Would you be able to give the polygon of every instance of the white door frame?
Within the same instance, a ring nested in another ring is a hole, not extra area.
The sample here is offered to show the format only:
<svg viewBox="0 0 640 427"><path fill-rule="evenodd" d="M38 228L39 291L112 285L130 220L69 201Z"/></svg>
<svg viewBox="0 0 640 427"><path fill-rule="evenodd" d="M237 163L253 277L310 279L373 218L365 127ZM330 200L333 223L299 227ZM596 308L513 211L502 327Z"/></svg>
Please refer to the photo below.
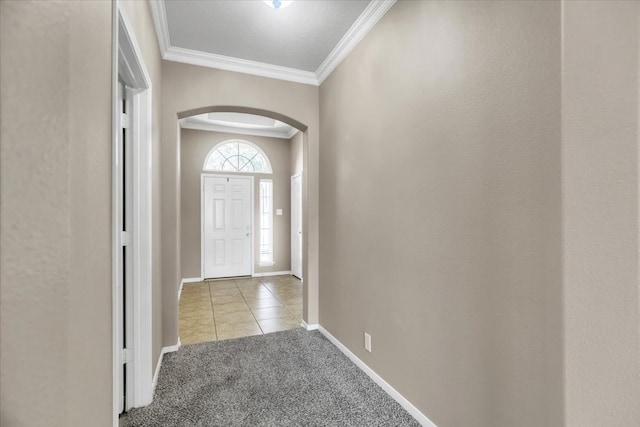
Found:
<svg viewBox="0 0 640 427"><path fill-rule="evenodd" d="M299 214L300 218L300 222L299 226L301 230L304 230L302 218L303 215L302 210L303 201L302 182L303 178L302 173L298 173L291 176L291 183L290 187L291 191L291 205L290 209L291 215L291 240L290 244L293 250L293 241L296 237L294 233L293 227L294 223L293 218L293 199L294 195L293 190L293 183L294 179L299 178L300 180L300 212ZM303 260L302 252L304 233L302 233L300 244L300 250L301 254L300 259L300 276L301 281L305 281L302 272L303 272L304 258ZM293 262L291 262L291 273L293 276ZM293 251L291 251L291 256L293 260ZM297 230L294 231L297 233Z"/></svg>
<svg viewBox="0 0 640 427"><path fill-rule="evenodd" d="M122 331L118 327L118 316L128 315L126 319L133 336L128 338L127 370L132 372L133 384L129 384L125 409L151 404L153 375L152 366L152 275L152 186L152 133L152 93L151 82L132 28L120 3L116 0L113 7L112 97L113 101L112 140L112 276L113 373L113 425L117 427L120 402L119 388L122 380L118 374L124 355L118 344L121 340ZM133 217L132 231L128 237L127 247L133 251L133 266L132 283L128 283L130 297L126 307L121 307L119 295L122 288L123 267L118 256L123 244L122 229L118 214L121 210L123 197L120 180L123 165L119 163L118 134L121 130L121 118L118 112L117 92L119 76L131 89L128 94L131 99L131 121L128 125L133 147L132 153Z"/></svg>
<svg viewBox="0 0 640 427"><path fill-rule="evenodd" d="M250 253L251 275L253 277L255 273L254 252L254 244L256 239L254 223L255 216L254 203L254 177L250 175L234 175L206 172L202 172L200 181L201 209L200 215L201 223L200 231L201 249L201 278L205 280L204 269L205 262L204 257L204 207L205 203L204 196L204 179L209 176L234 179L242 178L246 178L250 180L250 210L251 214L250 229L251 236L250 243Z"/></svg>

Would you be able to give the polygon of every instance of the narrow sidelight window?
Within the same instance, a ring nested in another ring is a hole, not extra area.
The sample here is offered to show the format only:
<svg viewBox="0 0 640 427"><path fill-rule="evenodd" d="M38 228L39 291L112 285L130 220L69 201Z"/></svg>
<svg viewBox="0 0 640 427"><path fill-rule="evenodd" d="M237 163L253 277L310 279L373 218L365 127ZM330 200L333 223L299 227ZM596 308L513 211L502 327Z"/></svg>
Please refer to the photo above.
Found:
<svg viewBox="0 0 640 427"><path fill-rule="evenodd" d="M269 179L260 179L260 256L259 265L263 266L272 265L274 264L273 250L273 182Z"/></svg>

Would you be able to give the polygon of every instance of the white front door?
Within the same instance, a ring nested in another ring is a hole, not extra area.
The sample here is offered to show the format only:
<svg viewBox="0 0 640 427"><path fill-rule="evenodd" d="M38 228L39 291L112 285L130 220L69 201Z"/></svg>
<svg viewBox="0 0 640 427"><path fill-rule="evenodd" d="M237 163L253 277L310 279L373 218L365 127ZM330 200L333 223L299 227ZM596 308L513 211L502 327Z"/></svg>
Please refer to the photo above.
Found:
<svg viewBox="0 0 640 427"><path fill-rule="evenodd" d="M252 177L235 177L203 175L202 180L203 207L202 214L203 233L202 251L203 278L216 278L252 275L252 259L251 244L252 224L251 220L252 210Z"/></svg>
<svg viewBox="0 0 640 427"><path fill-rule="evenodd" d="M302 184L302 175L296 175L291 177L291 271L293 275L301 279L302 279Z"/></svg>

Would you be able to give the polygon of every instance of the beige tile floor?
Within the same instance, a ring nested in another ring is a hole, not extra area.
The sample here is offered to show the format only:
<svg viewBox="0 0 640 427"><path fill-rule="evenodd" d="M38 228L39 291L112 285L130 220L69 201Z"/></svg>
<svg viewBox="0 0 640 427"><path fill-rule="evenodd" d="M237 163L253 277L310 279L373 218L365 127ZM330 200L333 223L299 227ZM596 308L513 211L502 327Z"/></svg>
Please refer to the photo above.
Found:
<svg viewBox="0 0 640 427"><path fill-rule="evenodd" d="M301 326L302 317L302 286L300 280L289 275L258 278L243 278L223 280L216 280L185 284L182 290L179 307L179 329L181 344L187 344L236 338L291 329Z"/></svg>

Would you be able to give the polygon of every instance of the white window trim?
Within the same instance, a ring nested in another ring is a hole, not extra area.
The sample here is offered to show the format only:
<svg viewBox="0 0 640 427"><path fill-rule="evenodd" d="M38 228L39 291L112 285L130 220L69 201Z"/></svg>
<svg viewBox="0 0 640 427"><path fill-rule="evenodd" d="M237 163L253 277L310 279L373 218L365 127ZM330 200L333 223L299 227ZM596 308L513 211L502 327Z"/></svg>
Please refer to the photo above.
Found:
<svg viewBox="0 0 640 427"><path fill-rule="evenodd" d="M215 172L235 174L272 174L273 170L269 158L263 150L255 144L249 141L240 139L231 139L222 141L214 146L208 153L203 164L202 170L205 172ZM230 143L242 143L250 146L256 150L264 159L267 164L268 172L242 171L236 171L217 169L208 169L207 166L209 159L220 147Z"/></svg>
<svg viewBox="0 0 640 427"><path fill-rule="evenodd" d="M258 265L262 267L271 266L275 265L273 233L274 224L273 199L273 179L260 179L259 194L260 201L259 214L260 221L259 248L259 261ZM263 197L262 186L263 182L270 184L270 196L271 201L270 218L270 223L269 230L270 234L271 250L271 261L262 261L262 239L263 201Z"/></svg>

